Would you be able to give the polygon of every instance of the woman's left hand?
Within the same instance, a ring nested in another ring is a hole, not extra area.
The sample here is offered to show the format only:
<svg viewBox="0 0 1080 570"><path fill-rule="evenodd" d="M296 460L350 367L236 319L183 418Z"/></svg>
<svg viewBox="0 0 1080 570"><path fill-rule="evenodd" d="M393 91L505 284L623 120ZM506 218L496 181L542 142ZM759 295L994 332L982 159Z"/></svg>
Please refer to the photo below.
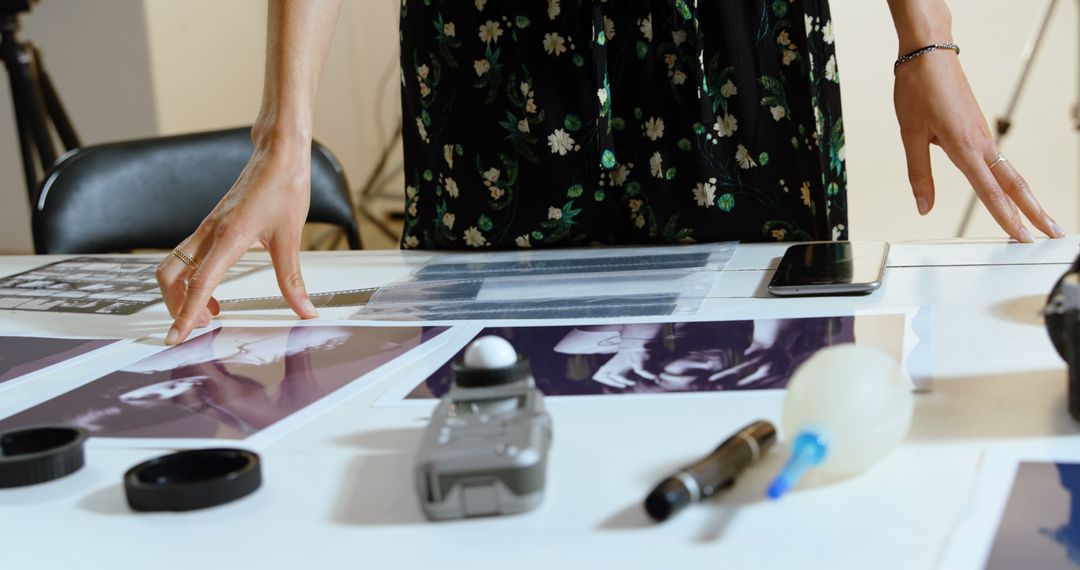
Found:
<svg viewBox="0 0 1080 570"><path fill-rule="evenodd" d="M989 168L999 156L996 144L955 53L948 50L938 49L901 64L896 70L894 101L907 161L909 179L920 214L925 216L934 207L935 193L929 149L930 144L939 145L951 160L963 173L995 221L1013 238L1022 242L1031 242L1034 238L1021 219L1019 211L1039 230L1051 237L1063 237L1066 233L1041 207L1025 180L1010 161L1001 161L993 168Z"/></svg>

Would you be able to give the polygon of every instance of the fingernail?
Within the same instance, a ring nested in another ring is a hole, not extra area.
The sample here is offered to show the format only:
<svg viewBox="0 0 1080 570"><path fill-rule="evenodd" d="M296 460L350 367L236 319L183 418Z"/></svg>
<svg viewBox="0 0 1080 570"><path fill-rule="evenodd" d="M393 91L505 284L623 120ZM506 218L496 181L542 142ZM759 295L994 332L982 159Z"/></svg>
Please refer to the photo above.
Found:
<svg viewBox="0 0 1080 570"><path fill-rule="evenodd" d="M929 203L927 199L919 196L916 200L919 214L925 216L929 211Z"/></svg>
<svg viewBox="0 0 1080 570"><path fill-rule="evenodd" d="M312 316L310 318L318 317L318 312L313 304L309 298L304 301L303 308L305 313Z"/></svg>
<svg viewBox="0 0 1080 570"><path fill-rule="evenodd" d="M1020 241L1023 243L1030 243L1034 242L1034 237L1026 227L1021 227L1019 232L1020 236Z"/></svg>
<svg viewBox="0 0 1080 570"><path fill-rule="evenodd" d="M170 328L170 329L165 339L165 345L173 345L177 343L179 339L179 330L174 326Z"/></svg>
<svg viewBox="0 0 1080 570"><path fill-rule="evenodd" d="M1051 229L1055 238L1066 237L1067 233L1061 226L1056 223L1051 223Z"/></svg>

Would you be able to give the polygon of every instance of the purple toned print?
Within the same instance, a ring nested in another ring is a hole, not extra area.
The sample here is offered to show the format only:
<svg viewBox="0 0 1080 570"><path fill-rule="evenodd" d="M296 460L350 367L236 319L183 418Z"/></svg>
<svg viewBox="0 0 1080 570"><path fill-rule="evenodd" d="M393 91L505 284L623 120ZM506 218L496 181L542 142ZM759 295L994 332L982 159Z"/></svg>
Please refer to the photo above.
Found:
<svg viewBox="0 0 1080 570"><path fill-rule="evenodd" d="M116 339L85 339L6 336L0 338L0 383L41 370L75 357L83 355L116 342Z"/></svg>
<svg viewBox="0 0 1080 570"><path fill-rule="evenodd" d="M97 437L243 439L279 421L441 333L446 328L392 327L297 326L293 327L223 327L163 351L18 414L0 421L0 430L34 424L55 423L80 425Z"/></svg>
<svg viewBox="0 0 1080 570"><path fill-rule="evenodd" d="M1021 462L1018 468L1011 492L986 565L987 570L1026 568L1051 569L1080 569L1080 464L1066 463Z"/></svg>
<svg viewBox="0 0 1080 570"><path fill-rule="evenodd" d="M580 326L488 327L477 335L497 335L510 341L520 353L529 358L537 385L545 395L586 395L780 389L785 387L793 370L815 352L826 346L854 341L855 316L814 318ZM408 395L407 399L441 397L448 389L453 376L448 362ZM462 357L463 350L453 357L455 361Z"/></svg>

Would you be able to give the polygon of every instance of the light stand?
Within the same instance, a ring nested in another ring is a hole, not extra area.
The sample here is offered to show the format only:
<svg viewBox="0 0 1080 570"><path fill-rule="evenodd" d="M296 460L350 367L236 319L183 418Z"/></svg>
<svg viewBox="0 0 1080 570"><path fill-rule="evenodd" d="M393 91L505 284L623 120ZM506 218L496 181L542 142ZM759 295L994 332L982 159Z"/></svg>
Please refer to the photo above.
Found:
<svg viewBox="0 0 1080 570"><path fill-rule="evenodd" d="M31 205L36 202L40 180L53 165L61 152L81 146L78 137L62 105L56 90L42 63L40 53L31 43L18 40L16 36L19 28L18 14L29 11L31 0L0 0L0 53L8 72L25 179ZM59 152L53 134L54 130L63 145Z"/></svg>
<svg viewBox="0 0 1080 570"><path fill-rule="evenodd" d="M1058 0L1049 0L1034 31L1025 47L1022 57L1020 73L1015 83L1004 115L998 118L995 123L995 145L1000 149L1004 138L1012 126L1012 122L1021 93L1027 81L1030 70L1047 31L1054 10L1058 4ZM956 233L956 237L963 237L966 233L979 198L973 192L969 198L968 202ZM1074 105L1072 114L1075 128L1080 131L1080 100ZM1077 92L1080 97L1080 85Z"/></svg>

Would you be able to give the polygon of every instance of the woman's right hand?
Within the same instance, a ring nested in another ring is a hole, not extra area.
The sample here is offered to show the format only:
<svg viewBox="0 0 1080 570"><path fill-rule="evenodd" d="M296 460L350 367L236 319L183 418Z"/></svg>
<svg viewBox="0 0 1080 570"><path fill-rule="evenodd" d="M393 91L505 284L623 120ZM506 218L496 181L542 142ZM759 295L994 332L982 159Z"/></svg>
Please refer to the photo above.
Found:
<svg viewBox="0 0 1080 570"><path fill-rule="evenodd" d="M170 255L159 265L156 276L165 302L174 321L164 342L169 345L182 343L196 326L207 326L220 309L213 292L231 266L255 243L269 251L281 293L291 308L302 318L313 318L318 315L308 297L302 276L299 255L302 230L310 204L310 140L302 139L266 143L256 138L255 152L233 186L193 234L178 246L194 257L198 267L192 270L174 255Z"/></svg>

